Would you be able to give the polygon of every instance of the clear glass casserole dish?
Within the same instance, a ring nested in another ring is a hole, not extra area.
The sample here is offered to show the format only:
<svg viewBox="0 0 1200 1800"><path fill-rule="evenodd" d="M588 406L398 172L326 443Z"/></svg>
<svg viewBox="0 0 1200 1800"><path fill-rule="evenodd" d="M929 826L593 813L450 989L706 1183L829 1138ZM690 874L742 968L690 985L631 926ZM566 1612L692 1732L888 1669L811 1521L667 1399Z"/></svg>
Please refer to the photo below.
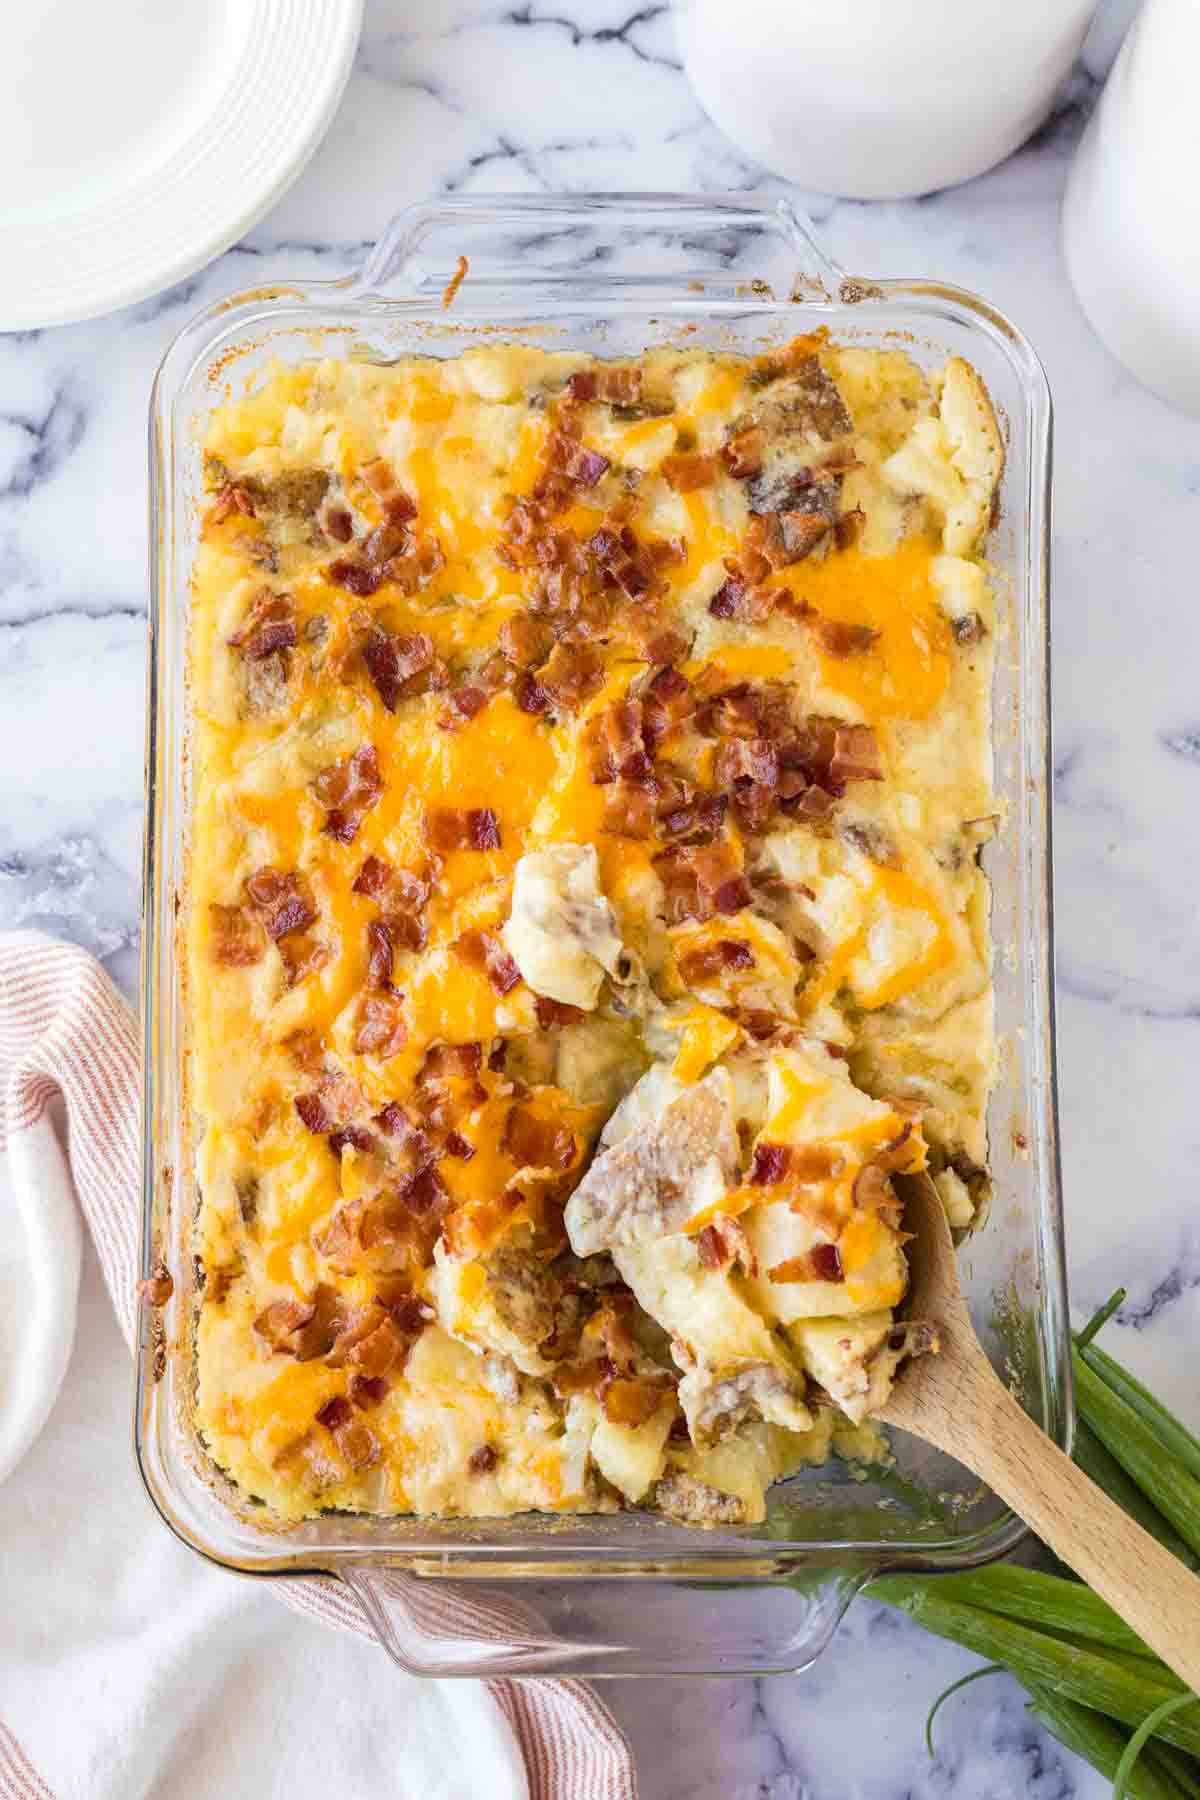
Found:
<svg viewBox="0 0 1200 1800"><path fill-rule="evenodd" d="M864 1470L833 1463L775 1486L763 1524L698 1532L647 1514L462 1521L334 1515L285 1528L241 1497L208 1459L191 1420L190 1321L195 1294L187 1230L196 1205L188 1120L177 916L186 880L190 786L186 638L206 416L232 388L251 382L270 358L444 356L496 335L616 357L668 342L756 353L822 324L844 342L902 347L924 365L963 355L985 380L1006 437L1001 513L990 547L1000 614L994 699L996 784L1005 816L984 860L992 884L1000 1079L989 1112L995 1195L989 1215L961 1251L964 1286L981 1339L1031 1415L1064 1447L1072 1426L1056 1128L1050 906L1047 562L1050 400L1042 369L1022 334L978 297L936 283L850 279L823 254L793 207L772 197L597 196L452 198L400 214L358 276L337 282L257 290L217 304L184 327L155 379L150 423L152 572L143 961L145 1053L143 1274L166 1264L174 1294L163 1309L142 1301L136 1375L136 1455L151 1500L180 1539L219 1564L251 1575L333 1574L356 1590L387 1647L406 1668L433 1674L765 1672L803 1667L823 1648L856 1587L880 1569L973 1567L1011 1549L1023 1526L955 1462L895 1433L893 1464ZM471 1592L490 1622L469 1640L438 1603L450 1581ZM471 270L448 311L442 299L462 254Z"/></svg>

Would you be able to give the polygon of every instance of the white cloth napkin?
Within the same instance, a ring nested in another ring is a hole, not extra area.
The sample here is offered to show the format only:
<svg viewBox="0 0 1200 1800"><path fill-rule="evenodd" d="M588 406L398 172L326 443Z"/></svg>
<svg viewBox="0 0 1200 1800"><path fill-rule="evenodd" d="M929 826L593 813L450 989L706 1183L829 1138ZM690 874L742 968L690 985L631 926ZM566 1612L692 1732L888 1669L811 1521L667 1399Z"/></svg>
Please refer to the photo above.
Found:
<svg viewBox="0 0 1200 1800"><path fill-rule="evenodd" d="M316 1579L265 1585L215 1569L177 1543L149 1508L132 1463L128 1349L134 1321L138 1216L138 1047L132 1016L99 965L82 951L30 932L0 935L0 1800L211 1800L211 1796L301 1800L637 1800L632 1760L622 1733L588 1687L572 1681L429 1681L403 1674L380 1652L354 1596L340 1584ZM126 1342L113 1326L101 1273Z"/></svg>

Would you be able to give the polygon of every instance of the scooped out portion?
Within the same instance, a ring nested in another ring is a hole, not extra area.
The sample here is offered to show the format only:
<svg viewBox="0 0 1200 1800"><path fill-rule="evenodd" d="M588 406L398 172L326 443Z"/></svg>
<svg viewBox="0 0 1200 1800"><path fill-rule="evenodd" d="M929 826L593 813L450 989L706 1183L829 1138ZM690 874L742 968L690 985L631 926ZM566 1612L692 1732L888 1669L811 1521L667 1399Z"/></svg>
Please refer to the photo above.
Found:
<svg viewBox="0 0 1200 1800"><path fill-rule="evenodd" d="M902 352L840 346L818 332L756 357L666 347L622 363L495 342L454 357L280 366L213 413L190 629L194 809L183 935L195 1189L195 1415L207 1452L243 1494L290 1521L331 1510L468 1517L651 1508L682 1522L719 1527L761 1520L771 1482L864 1441L901 1361L927 1345L919 1321L898 1322L908 1283L897 1180L927 1170L956 1226L967 1227L988 1190L985 1111L994 1069L987 886L979 855L995 825L988 715L996 611L984 554L1004 454L986 392L963 361L928 373Z"/></svg>

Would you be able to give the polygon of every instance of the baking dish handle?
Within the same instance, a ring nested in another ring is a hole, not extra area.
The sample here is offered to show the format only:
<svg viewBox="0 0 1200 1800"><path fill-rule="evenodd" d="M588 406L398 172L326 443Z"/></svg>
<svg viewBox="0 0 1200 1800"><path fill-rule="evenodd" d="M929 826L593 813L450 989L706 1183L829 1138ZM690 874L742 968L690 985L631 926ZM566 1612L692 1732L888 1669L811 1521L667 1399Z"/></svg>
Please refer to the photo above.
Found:
<svg viewBox="0 0 1200 1800"><path fill-rule="evenodd" d="M406 209L393 218L349 292L356 300L393 300L447 293L464 257L470 279L450 294L457 317L473 308L493 314L498 293L520 294L524 306L534 292L549 291L558 299L596 300L617 292L632 301L702 293L706 300L777 304L781 299L825 301L844 295L845 274L818 244L811 223L791 199L769 194L708 197L649 193L583 195L452 195Z"/></svg>
<svg viewBox="0 0 1200 1800"><path fill-rule="evenodd" d="M508 1580L487 1577L450 1581L365 1561L338 1568L384 1649L404 1671L432 1677L725 1675L793 1672L810 1665L827 1645L850 1600L871 1571L866 1567L802 1568L772 1579L621 1575Z"/></svg>

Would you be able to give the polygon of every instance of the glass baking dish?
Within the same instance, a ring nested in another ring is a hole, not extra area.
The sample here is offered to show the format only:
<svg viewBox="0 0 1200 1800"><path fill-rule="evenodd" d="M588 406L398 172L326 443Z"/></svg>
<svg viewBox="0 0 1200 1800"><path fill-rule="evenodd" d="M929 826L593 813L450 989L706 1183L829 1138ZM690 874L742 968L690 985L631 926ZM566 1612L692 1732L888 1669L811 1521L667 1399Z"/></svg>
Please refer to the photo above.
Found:
<svg viewBox="0 0 1200 1800"><path fill-rule="evenodd" d="M988 1218L961 1250L964 1284L981 1339L1029 1411L1060 1444L1070 1444L1071 1404L1057 1148L1051 964L1047 582L1050 398L1040 363L1021 334L982 299L936 282L851 279L824 255L796 209L775 197L632 196L451 198L400 213L358 275L338 282L258 289L214 305L184 328L165 357L154 386L150 425L152 574L143 961L145 1053L143 1274L165 1262L175 1289L165 1309L141 1306L136 1377L136 1454L150 1498L179 1538L218 1563L247 1574L336 1576L356 1590L389 1650L406 1668L436 1674L763 1672L803 1667L823 1648L856 1587L878 1570L970 1568L1012 1549L1024 1527L958 1464L897 1433L891 1466L854 1470L838 1462L777 1485L762 1525L697 1532L652 1515L452 1521L331 1515L286 1529L240 1497L209 1461L191 1423L189 1325L195 1290L186 1232L194 1209L177 932L186 879L190 776L185 645L206 414L230 391L253 381L270 358L446 356L495 335L619 357L665 342L756 352L822 324L846 342L903 348L927 365L961 353L986 380L1006 437L1007 461L992 554L1001 609L994 699L996 776L1005 816L985 859L992 885L1001 1077L989 1112L996 1194ZM464 1639L447 1586L470 1594L482 1623ZM470 272L447 310L442 297L463 254Z"/></svg>

